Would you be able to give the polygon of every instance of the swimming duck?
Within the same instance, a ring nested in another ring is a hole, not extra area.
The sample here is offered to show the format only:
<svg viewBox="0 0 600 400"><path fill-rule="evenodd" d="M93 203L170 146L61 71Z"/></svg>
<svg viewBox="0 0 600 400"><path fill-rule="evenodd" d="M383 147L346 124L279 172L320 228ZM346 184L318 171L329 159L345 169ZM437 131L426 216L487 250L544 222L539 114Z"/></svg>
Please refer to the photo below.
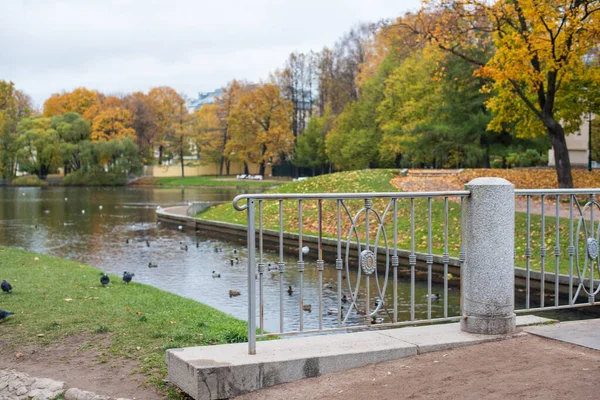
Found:
<svg viewBox="0 0 600 400"><path fill-rule="evenodd" d="M441 298L439 294L440 293L433 293L433 294L426 296L429 297L431 300L436 301L440 300L440 298Z"/></svg>
<svg viewBox="0 0 600 400"><path fill-rule="evenodd" d="M293 290L292 286L288 286L288 287L287 291L289 295L292 295L293 294Z"/></svg>
<svg viewBox="0 0 600 400"><path fill-rule="evenodd" d="M158 265L157 264L153 264L150 262L149 261L148 268L158 268Z"/></svg>
<svg viewBox="0 0 600 400"><path fill-rule="evenodd" d="M213 270L212 273L212 277L215 278L220 278L221 276L221 274Z"/></svg>
<svg viewBox="0 0 600 400"><path fill-rule="evenodd" d="M343 295L342 299L341 297L341 302L343 303L347 303L348 299L346 295Z"/></svg>
<svg viewBox="0 0 600 400"><path fill-rule="evenodd" d="M333 289L333 285L331 283L327 283L323 285L323 289L325 290L329 290Z"/></svg>
<svg viewBox="0 0 600 400"><path fill-rule="evenodd" d="M238 291L233 290L229 290L229 296L232 297L233 297L241 295L242 294Z"/></svg>
<svg viewBox="0 0 600 400"><path fill-rule="evenodd" d="M302 307L304 311L311 312L312 310L312 306L309 304L305 305L302 306Z"/></svg>
<svg viewBox="0 0 600 400"><path fill-rule="evenodd" d="M383 319L384 318L378 317L373 316L371 320L371 324L379 324L383 323Z"/></svg>

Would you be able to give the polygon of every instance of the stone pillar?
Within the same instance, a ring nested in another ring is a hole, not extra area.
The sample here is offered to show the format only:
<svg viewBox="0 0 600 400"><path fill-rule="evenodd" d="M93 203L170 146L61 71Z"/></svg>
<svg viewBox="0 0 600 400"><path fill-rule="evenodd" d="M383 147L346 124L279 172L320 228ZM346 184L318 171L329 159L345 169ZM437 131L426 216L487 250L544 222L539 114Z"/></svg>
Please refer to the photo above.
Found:
<svg viewBox="0 0 600 400"><path fill-rule="evenodd" d="M514 313L514 186L503 178L477 178L467 184L465 189L471 191L471 196L466 199L463 232L464 249L466 258L461 271L463 306L461 322L461 329L466 332L484 334L504 334L512 332L516 326L516 317Z"/></svg>

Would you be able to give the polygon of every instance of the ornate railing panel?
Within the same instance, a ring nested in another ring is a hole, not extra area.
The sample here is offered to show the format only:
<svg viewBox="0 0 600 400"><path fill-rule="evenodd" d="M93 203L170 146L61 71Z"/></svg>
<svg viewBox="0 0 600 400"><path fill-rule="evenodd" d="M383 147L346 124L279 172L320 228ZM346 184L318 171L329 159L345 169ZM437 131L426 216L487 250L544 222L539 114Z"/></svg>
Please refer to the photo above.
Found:
<svg viewBox="0 0 600 400"><path fill-rule="evenodd" d="M598 244L600 233L600 205L596 199L600 189L561 189L547 190L515 190L517 217L515 225L519 225L520 211L524 211L525 237L524 243L519 242L519 237L515 237L515 262L517 276L521 275L525 282L524 289L517 289L517 295L524 292L524 305L515 311L520 312L589 306L597 304L596 297L600 290L597 279L600 275L600 268L598 257ZM536 291L532 286L532 282L537 285Z"/></svg>
<svg viewBox="0 0 600 400"><path fill-rule="evenodd" d="M284 335L367 328L373 325L384 327L429 322L457 320L459 315L449 315L448 304L450 249L463 263L464 257L460 241L462 206L468 191L400 193L306 194L275 194L241 195L234 198L233 205L239 211L247 210L248 224L248 292L249 352L254 355L256 338L274 335ZM265 232L278 232L278 241L275 245L279 258L276 272L279 276L279 305L267 307L264 300L266 264L265 259ZM304 302L304 275L307 268L316 268L318 276L318 327L305 329L304 311L313 308ZM285 291L283 274L290 268L295 268L298 276L296 311L287 309L284 303ZM427 276L426 318L418 318L415 308L425 306L417 302L415 291L418 267L422 267L423 261ZM433 293L432 284L434 257L434 245L442 251L443 277L443 294ZM403 232L399 227L399 219L403 217L411 244L406 265L401 265L398 235ZM284 249L290 247L290 230L297 231L297 260L295 266L285 264ZM279 312L279 332L265 333L265 313L273 314ZM313 234L316 238L316 260L308 263L304 258L310 250L304 242ZM399 276L399 269L407 270L406 284L410 285L410 292L399 296L398 284L403 278ZM335 268L337 277L335 284L323 284L324 268ZM334 291L336 305L324 309L323 290ZM449 227L450 223L449 202L459 210L452 214L454 243L450 243ZM443 316L434 318L432 314L432 304L443 301ZM415 210L426 212L426 217L420 216L419 221L427 224L427 229L415 226ZM298 312L297 324L286 323L286 312ZM335 326L326 326L323 318L327 315L337 315ZM316 213L316 225L305 214L307 202L311 204L311 214ZM269 207L269 226L265 227L265 207ZM324 255L324 241L329 242L329 258ZM386 291L392 286L391 305L386 298ZM305 225L310 224L310 235L305 235ZM276 216L277 230L273 229L273 216ZM438 224L434 226L433 212L437 217ZM426 233L418 238L416 232Z"/></svg>

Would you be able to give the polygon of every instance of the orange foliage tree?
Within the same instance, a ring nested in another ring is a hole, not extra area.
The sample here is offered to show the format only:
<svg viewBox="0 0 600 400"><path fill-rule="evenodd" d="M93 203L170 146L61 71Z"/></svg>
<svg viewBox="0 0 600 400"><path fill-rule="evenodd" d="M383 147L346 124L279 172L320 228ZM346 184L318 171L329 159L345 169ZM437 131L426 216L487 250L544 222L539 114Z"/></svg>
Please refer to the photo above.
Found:
<svg viewBox="0 0 600 400"><path fill-rule="evenodd" d="M90 137L94 142L103 141L108 141L114 139L122 139L129 137L133 139L135 135L135 131L131 126L132 120L130 112L128 110L118 107L109 107L99 112L93 119Z"/></svg>
<svg viewBox="0 0 600 400"><path fill-rule="evenodd" d="M292 131L292 122L293 104L288 100L282 98L279 88L273 84L264 84L257 87L242 96L237 107L232 112L229 119L229 124L231 131L231 138L227 145L229 153L235 152L236 156L245 163L255 163L260 165L259 174L264 176L266 163L279 160L281 156L290 154L294 145L294 139Z"/></svg>
<svg viewBox="0 0 600 400"><path fill-rule="evenodd" d="M173 89L169 87L164 86L151 89L147 95L152 112L155 118L155 129L154 140L158 147L159 152L158 163L162 163L168 140L176 134L176 130L181 126L187 112L184 99Z"/></svg>
<svg viewBox="0 0 600 400"><path fill-rule="evenodd" d="M101 97L98 92L83 87L72 90L74 91L60 94L54 94L46 100L43 106L43 114L48 117L51 117L64 114L68 112L75 112L83 116L86 120L91 121L101 101ZM86 113L92 108L92 114Z"/></svg>

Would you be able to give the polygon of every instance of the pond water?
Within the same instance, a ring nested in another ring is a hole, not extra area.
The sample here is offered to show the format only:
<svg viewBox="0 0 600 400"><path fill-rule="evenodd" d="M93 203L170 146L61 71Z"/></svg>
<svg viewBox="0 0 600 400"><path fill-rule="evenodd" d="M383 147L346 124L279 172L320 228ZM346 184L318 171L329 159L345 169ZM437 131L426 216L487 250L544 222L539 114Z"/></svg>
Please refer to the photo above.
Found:
<svg viewBox="0 0 600 400"><path fill-rule="evenodd" d="M0 191L0 245L11 246L74 260L94 266L101 270L121 275L125 271L136 273L134 280L205 303L242 319L247 319L246 249L244 243L223 241L190 231L182 231L157 224L155 211L158 205L166 207L186 204L193 201L231 201L238 193L259 192L262 188L141 188L135 187L113 188L18 188L2 187ZM294 294L284 296L285 330L297 330L299 322L299 278L295 258L285 257L287 267L283 277L284 289L291 285L295 290ZM305 304L313 304L312 312L303 312L305 330L318 327L318 297L320 289L315 261L308 258L304 275L304 290ZM279 332L279 274L266 272L264 276L265 330L272 332ZM323 283L333 283L333 290L324 290L324 328L337 326L336 315L327 314L327 308L337 307L335 282L337 278L333 260L326 260ZM408 320L410 288L404 276L399 282L400 320ZM418 319L427 318L426 282L417 282L415 314ZM452 289L448 297L448 315L459 315L458 289ZM443 301L431 303L433 318L443 316ZM390 279L385 298L386 304L392 304L392 284ZM266 252L265 263L278 261L277 254ZM359 323L362 317L352 311L349 323ZM243 295L229 298L229 290L240 291ZM378 316L389 322L389 315L381 310ZM433 292L443 292L442 286L434 285ZM188 245L188 251L180 249L180 241ZM220 273L222 278L212 278L212 271ZM344 281L343 292L349 295L348 285ZM148 263L157 264L157 268L148 268ZM351 274L348 278L354 283L356 277ZM239 263L230 263L237 255ZM374 284L370 294L375 292ZM215 248L223 250L215 253Z"/></svg>

